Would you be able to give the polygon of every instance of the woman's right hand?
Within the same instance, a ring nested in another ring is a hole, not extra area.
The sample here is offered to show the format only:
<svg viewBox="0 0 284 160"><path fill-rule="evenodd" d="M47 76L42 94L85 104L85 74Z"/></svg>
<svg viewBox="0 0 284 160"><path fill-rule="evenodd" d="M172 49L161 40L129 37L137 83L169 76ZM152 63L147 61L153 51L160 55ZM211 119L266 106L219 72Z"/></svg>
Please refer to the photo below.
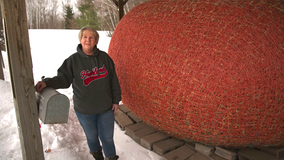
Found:
<svg viewBox="0 0 284 160"><path fill-rule="evenodd" d="M44 81L40 81L36 83L38 84L35 85L35 88L36 92L39 92L46 87L46 83Z"/></svg>

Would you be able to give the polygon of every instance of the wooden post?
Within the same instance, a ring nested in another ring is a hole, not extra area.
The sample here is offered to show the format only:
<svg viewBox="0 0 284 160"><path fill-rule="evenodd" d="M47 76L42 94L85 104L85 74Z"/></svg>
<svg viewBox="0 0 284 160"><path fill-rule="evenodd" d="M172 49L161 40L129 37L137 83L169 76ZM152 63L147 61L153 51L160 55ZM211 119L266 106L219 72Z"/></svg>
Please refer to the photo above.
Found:
<svg viewBox="0 0 284 160"><path fill-rule="evenodd" d="M113 1L119 9L119 20L121 20L124 15L124 11L123 6L129 1L127 0L113 0Z"/></svg>
<svg viewBox="0 0 284 160"><path fill-rule="evenodd" d="M22 152L23 160L44 160L44 157L38 118L38 111L36 103L34 84L32 68L32 64L28 32L27 24L26 5L24 0L1 0L2 17L4 20L4 27L6 42L6 50L8 54L9 65L14 102L16 112L17 120Z"/></svg>
<svg viewBox="0 0 284 160"><path fill-rule="evenodd" d="M1 48L0 50L0 79L4 80L4 75L3 71L4 65L2 54Z"/></svg>
<svg viewBox="0 0 284 160"><path fill-rule="evenodd" d="M123 2L123 0L118 0L119 16L119 20L121 20L124 15L124 10L123 5L124 7Z"/></svg>

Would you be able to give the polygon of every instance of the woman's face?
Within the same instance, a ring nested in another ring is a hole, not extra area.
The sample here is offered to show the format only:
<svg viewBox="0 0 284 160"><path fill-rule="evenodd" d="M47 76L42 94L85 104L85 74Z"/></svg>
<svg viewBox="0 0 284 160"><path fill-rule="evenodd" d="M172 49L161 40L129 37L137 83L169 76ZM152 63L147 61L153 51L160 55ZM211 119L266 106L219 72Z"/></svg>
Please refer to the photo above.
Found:
<svg viewBox="0 0 284 160"><path fill-rule="evenodd" d="M83 33L83 35L80 41L80 42L82 45L83 52L84 51L93 51L95 44L96 46L98 42L96 41L95 36L93 32L88 30L85 30Z"/></svg>

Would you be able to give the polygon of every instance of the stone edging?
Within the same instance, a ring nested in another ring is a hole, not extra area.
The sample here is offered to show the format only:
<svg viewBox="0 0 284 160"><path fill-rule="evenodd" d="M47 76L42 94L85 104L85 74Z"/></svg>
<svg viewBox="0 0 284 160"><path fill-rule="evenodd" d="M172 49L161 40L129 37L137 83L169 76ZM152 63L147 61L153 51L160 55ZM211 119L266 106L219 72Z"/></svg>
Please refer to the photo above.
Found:
<svg viewBox="0 0 284 160"><path fill-rule="evenodd" d="M118 110L115 114L115 121L126 134L139 144L145 148L154 152L161 156L166 160L284 160L284 146L280 147L270 147L252 148L232 149L224 148L216 146L207 146L202 144L196 143L191 143L180 140L165 134L149 126L145 123L124 105L120 105Z"/></svg>

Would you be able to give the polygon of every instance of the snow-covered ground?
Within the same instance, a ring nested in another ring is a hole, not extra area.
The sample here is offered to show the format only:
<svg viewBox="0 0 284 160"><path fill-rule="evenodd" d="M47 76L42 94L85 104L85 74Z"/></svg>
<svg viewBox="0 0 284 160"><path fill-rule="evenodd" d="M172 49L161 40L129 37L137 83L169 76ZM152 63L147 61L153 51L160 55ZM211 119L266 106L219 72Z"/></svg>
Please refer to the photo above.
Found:
<svg viewBox="0 0 284 160"><path fill-rule="evenodd" d="M33 65L34 79L35 83L40 80L42 76L49 77L56 75L58 67L62 64L63 60L76 51L77 44L79 43L78 36L79 30L29 30L29 35ZM73 109L72 98L72 88L57 91L64 94L70 98L71 103L68 122L67 124L43 124L40 120L43 147L44 151L50 149L50 152L44 152L45 160L90 160L94 159L89 153L89 151L84 133L78 121ZM22 158L20 143L14 106L12 95L10 80L10 76L7 57L7 53L3 51L3 56L5 67L4 71L5 81L0 80L0 160L21 160ZM115 141L117 153L120 157L119 160L160 160L163 158L155 153L144 148L138 144L129 137L115 124ZM106 36L106 32L99 32L100 38L98 48L107 52L110 40L110 38Z"/></svg>

